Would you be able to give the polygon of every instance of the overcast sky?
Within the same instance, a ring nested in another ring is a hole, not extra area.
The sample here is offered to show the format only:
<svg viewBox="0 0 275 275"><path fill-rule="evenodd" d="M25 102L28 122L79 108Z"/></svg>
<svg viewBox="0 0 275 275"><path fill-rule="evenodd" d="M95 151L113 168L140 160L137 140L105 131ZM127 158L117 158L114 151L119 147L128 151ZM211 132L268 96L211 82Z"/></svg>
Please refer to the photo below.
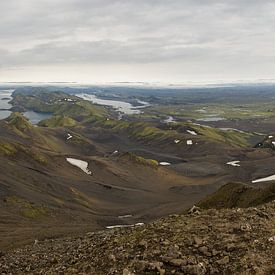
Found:
<svg viewBox="0 0 275 275"><path fill-rule="evenodd" d="M1 0L0 8L0 81L59 81L100 82L123 81L175 82L232 80L245 79L275 78L275 0L269 0L11 0L7 1Z"/></svg>

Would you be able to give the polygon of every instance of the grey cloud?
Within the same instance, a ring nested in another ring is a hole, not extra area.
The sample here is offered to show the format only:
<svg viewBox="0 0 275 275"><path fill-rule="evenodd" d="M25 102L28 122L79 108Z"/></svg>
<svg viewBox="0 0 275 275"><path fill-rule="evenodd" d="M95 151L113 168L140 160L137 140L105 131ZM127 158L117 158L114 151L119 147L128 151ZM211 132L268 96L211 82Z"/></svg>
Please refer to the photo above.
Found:
<svg viewBox="0 0 275 275"><path fill-rule="evenodd" d="M5 67L62 64L68 66L72 64L107 64L122 63L134 65L141 63L163 63L168 65L180 63L184 72L187 68L185 64L201 64L207 71L213 63L224 63L224 72L231 74L232 66L240 60L249 67L252 61L261 63L264 68L264 61L270 69L270 60L274 59L275 54L273 48L275 41L275 2L271 0L260 1L256 0L141 0L39 0L11 0L0 2L0 67ZM226 63L233 64L228 67Z"/></svg>

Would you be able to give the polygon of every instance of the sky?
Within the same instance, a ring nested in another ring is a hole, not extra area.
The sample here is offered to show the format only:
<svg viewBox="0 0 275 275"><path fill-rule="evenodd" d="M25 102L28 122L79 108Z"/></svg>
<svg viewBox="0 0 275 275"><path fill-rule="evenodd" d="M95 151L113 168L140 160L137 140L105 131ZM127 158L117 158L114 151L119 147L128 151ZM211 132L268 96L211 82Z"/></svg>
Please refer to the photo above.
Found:
<svg viewBox="0 0 275 275"><path fill-rule="evenodd" d="M38 0L1 0L0 5L0 82L9 81L68 81L86 83L111 82L149 82L172 83L205 82L268 79L275 79L275 0L269 0Z"/></svg>

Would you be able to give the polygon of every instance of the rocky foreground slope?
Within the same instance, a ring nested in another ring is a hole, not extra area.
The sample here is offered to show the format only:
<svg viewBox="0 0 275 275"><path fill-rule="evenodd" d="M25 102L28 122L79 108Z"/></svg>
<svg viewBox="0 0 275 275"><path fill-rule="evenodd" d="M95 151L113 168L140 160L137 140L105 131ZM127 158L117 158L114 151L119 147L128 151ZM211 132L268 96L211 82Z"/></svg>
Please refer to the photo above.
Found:
<svg viewBox="0 0 275 275"><path fill-rule="evenodd" d="M211 209L205 211L195 207L188 213L180 215L174 215L156 221L150 224L126 228L120 228L87 234L82 237L53 240L37 241L32 245L6 253L0 254L0 274L108 274L121 274L125 275L136 274L274 274L274 251L275 233L274 229L275 201L258 207L242 209L238 208L217 210Z"/></svg>

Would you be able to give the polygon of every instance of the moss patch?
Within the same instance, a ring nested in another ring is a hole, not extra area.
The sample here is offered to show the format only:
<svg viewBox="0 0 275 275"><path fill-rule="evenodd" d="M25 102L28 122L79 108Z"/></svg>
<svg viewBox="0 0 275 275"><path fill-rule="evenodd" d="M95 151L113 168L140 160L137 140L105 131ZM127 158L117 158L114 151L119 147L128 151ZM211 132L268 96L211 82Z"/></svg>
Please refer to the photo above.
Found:
<svg viewBox="0 0 275 275"><path fill-rule="evenodd" d="M0 141L0 152L1 152L8 156L14 155L17 151L16 145L15 147L13 144L4 142L2 141Z"/></svg>
<svg viewBox="0 0 275 275"><path fill-rule="evenodd" d="M24 217L32 219L36 219L41 218L48 215L49 214L49 210L46 207L42 206L35 205L35 204L28 201L22 198L14 196L10 196L12 197L7 197L5 200L6 202L11 204L17 207L21 215Z"/></svg>
<svg viewBox="0 0 275 275"><path fill-rule="evenodd" d="M77 125L79 123L73 119L67 116L59 115L61 116L57 115L59 116L54 116L51 118L40 121L38 125L44 127L52 127L50 128L57 127L72 127Z"/></svg>
<svg viewBox="0 0 275 275"><path fill-rule="evenodd" d="M151 159L146 159L140 156L138 156L132 153L131 153L128 152L119 157L121 158L119 159L130 161L141 165L148 166L155 168L159 167L158 166L158 161Z"/></svg>
<svg viewBox="0 0 275 275"><path fill-rule="evenodd" d="M255 206L271 201L275 199L275 184L270 185L269 187L263 188L257 188L241 183L228 183L220 188L220 189L199 202L197 206L208 209L209 208L214 208L218 209L223 208L242 207L246 207Z"/></svg>

